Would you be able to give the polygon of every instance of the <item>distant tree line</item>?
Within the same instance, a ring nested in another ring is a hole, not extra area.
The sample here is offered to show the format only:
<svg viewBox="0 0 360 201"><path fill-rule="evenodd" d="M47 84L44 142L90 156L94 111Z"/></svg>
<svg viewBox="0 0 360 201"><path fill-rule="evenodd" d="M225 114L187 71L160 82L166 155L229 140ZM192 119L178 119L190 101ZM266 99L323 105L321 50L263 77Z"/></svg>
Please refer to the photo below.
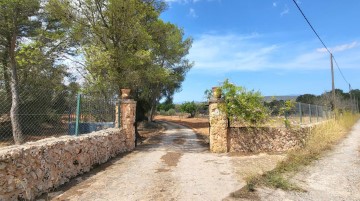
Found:
<svg viewBox="0 0 360 201"><path fill-rule="evenodd" d="M358 89L351 90L351 91L347 93L340 89L335 89L335 106L337 109L346 110L351 110L352 108L357 102L360 98L360 90ZM317 105L321 105L329 107L331 107L332 97L332 93L333 92L329 91L320 95L306 94L297 97L296 101L298 102Z"/></svg>
<svg viewBox="0 0 360 201"><path fill-rule="evenodd" d="M350 111L355 109L355 104L356 104L360 105L356 100L360 100L360 90L358 89L352 90L348 93L347 93L340 89L335 89L335 105L336 109L344 111ZM308 94L304 94L297 97L295 101L298 102L308 104L316 105L320 105L326 107L331 110L333 109L332 104L333 100L331 91L327 92L324 92L324 93L320 95ZM280 109L285 105L285 101L283 100L273 100L269 101L264 103L264 104L271 109L271 114L273 115L277 115L280 113Z"/></svg>

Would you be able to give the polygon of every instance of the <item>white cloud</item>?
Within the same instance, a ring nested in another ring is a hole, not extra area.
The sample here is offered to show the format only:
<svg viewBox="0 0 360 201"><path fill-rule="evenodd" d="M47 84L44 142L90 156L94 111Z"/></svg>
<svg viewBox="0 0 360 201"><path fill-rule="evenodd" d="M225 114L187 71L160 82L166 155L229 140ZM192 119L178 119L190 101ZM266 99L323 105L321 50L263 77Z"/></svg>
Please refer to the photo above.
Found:
<svg viewBox="0 0 360 201"><path fill-rule="evenodd" d="M273 2L272 6L273 4L273 7L277 7L277 2Z"/></svg>
<svg viewBox="0 0 360 201"><path fill-rule="evenodd" d="M201 36L196 40L194 42L189 55L190 60L195 61L194 69L210 69L216 71L221 71L225 72L235 70L235 71L244 70L259 70L265 65L271 52L276 51L277 47L276 45L262 45L255 42L250 42L254 39L260 37L259 34L244 35L234 35L230 34L224 35L205 34Z"/></svg>
<svg viewBox="0 0 360 201"><path fill-rule="evenodd" d="M340 52L354 48L358 46L358 42L356 41L354 41L354 42L346 44L339 45L334 47L330 47L329 49L332 53L339 52ZM316 50L319 52L326 52L328 51L324 48L320 48Z"/></svg>
<svg viewBox="0 0 360 201"><path fill-rule="evenodd" d="M195 9L191 8L189 10L189 14L188 15L193 18L197 18L198 17L196 13Z"/></svg>
<svg viewBox="0 0 360 201"><path fill-rule="evenodd" d="M289 9L287 5L285 5L284 10L279 14L282 16L288 14L290 10Z"/></svg>
<svg viewBox="0 0 360 201"><path fill-rule="evenodd" d="M314 47L312 42L306 43L278 44L269 42L268 37L256 33L247 35L225 34L224 35L213 33L211 34L204 34L194 39L193 45L190 50L188 58L195 63L193 70L194 72L209 73L219 73L243 71L282 70L308 70L329 69L329 55ZM360 48L356 48L358 43L352 43L347 45L336 46L338 50L351 47L355 50L346 54L337 54L336 58L342 68L357 68L360 59L359 57L347 58L351 55L360 54Z"/></svg>

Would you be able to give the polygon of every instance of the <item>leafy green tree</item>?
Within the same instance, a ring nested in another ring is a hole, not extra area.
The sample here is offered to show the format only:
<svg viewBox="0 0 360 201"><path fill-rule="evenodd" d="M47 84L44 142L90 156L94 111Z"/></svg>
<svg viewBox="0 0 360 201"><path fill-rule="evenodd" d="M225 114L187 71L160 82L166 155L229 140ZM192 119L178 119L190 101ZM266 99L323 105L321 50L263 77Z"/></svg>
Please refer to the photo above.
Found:
<svg viewBox="0 0 360 201"><path fill-rule="evenodd" d="M67 88L63 83L65 77L69 76L65 66L59 64L60 56L64 54L73 54L72 48L74 43L68 35L69 25L63 23L51 13L48 7L48 1L34 0L5 0L0 2L0 62L1 72L4 82L4 90L0 90L0 96L4 97L6 104L11 103L11 109L5 108L5 112L10 112L14 140L17 145L23 143L23 134L28 126L25 124L24 115L20 116L16 114L41 113L47 113L59 110L58 106L62 99L66 100ZM40 117L28 124L35 128L42 121Z"/></svg>
<svg viewBox="0 0 360 201"><path fill-rule="evenodd" d="M269 102L264 102L264 105L270 109L271 113L271 115L279 115L280 113L281 108L285 105L285 101L281 100L275 100L277 99L273 100Z"/></svg>
<svg viewBox="0 0 360 201"><path fill-rule="evenodd" d="M162 103L158 104L157 109L158 111L162 110L167 111L171 109L175 109L175 105L173 103L171 99L170 100L168 99L166 100Z"/></svg>
<svg viewBox="0 0 360 201"><path fill-rule="evenodd" d="M10 88L12 101L10 112L14 140L16 144L21 144L23 141L23 136L20 125L18 113L19 113L19 101L20 103L18 87L18 68L16 56L16 51L21 39L25 37L30 37L34 35L37 28L41 25L38 20L37 16L40 6L40 2L37 0L2 0L0 3L0 39L1 47L2 63L4 78L8 80L4 81L11 84L8 84L7 88Z"/></svg>
<svg viewBox="0 0 360 201"><path fill-rule="evenodd" d="M191 102L184 102L184 103L180 105L180 111L183 112L189 113L191 117L194 117L197 110L197 106L195 102L193 101Z"/></svg>
<svg viewBox="0 0 360 201"><path fill-rule="evenodd" d="M318 99L318 97L312 94L303 94L305 95L301 95L297 97L296 102L299 102L309 104L316 104L316 103Z"/></svg>
<svg viewBox="0 0 360 201"><path fill-rule="evenodd" d="M268 118L269 114L268 108L264 106L263 102L263 98L260 92L248 91L244 88L240 86L237 86L231 83L226 79L220 87L224 98L224 102L221 106L220 109L225 112L228 116L230 120L239 119L243 120L246 122L253 124L262 123Z"/></svg>
<svg viewBox="0 0 360 201"><path fill-rule="evenodd" d="M183 40L183 31L174 25L169 23L165 23L160 20L158 20L151 29L151 34L156 45L151 55L151 59L150 63L146 64L147 68L143 68L145 72L141 73L142 77L142 81L139 86L143 91L143 94L150 103L149 113L149 121L152 121L152 119L156 106L162 98L172 99L173 94L180 89L186 74L192 65L185 57L188 53L192 40L188 39ZM148 78L150 79L143 79Z"/></svg>
<svg viewBox="0 0 360 201"><path fill-rule="evenodd" d="M81 46L82 52L86 61L84 67L87 72L85 87L88 90L101 91L105 97L114 97L120 88L132 88L133 96L140 105L138 111L148 114L149 120L151 121L159 100L163 97L170 97L179 90L186 74L192 65L185 57L191 45L191 39L184 39L183 31L173 24L163 22L159 17L161 12L167 7L163 1L153 0L77 0L73 1L61 0L52 0L50 4L52 9L64 21L74 25L71 33Z"/></svg>

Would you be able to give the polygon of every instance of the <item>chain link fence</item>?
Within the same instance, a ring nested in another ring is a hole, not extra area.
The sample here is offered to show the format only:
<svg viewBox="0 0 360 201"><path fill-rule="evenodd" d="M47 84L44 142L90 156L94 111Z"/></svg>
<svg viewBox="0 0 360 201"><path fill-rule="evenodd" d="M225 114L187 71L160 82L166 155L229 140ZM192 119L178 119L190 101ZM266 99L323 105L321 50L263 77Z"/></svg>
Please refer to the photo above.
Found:
<svg viewBox="0 0 360 201"><path fill-rule="evenodd" d="M118 113L116 108L120 101L116 99L108 99L100 97L88 95L82 95L80 94L77 96L76 107L72 107L69 117L69 135L75 135L84 134L108 128L114 128L116 119L120 119L120 113ZM119 126L119 124L116 125Z"/></svg>
<svg viewBox="0 0 360 201"><path fill-rule="evenodd" d="M277 101L265 103L265 106L269 108L271 112L271 117L269 123L272 126L276 126L283 127L289 125L304 125L311 124L324 121L335 117L333 112L330 107L323 106L303 103L297 102L291 102L291 104L287 106L285 101Z"/></svg>
<svg viewBox="0 0 360 201"><path fill-rule="evenodd" d="M288 120L291 124L295 125L299 125L310 124L319 122L327 120L331 118L334 118L334 114L331 110L330 107L328 107L317 105L308 104L296 102L294 107L283 117Z"/></svg>
<svg viewBox="0 0 360 201"><path fill-rule="evenodd" d="M21 94L20 98L18 116L23 142L34 141L54 136L73 135L77 135L84 134L116 126L114 121L121 118L115 116L120 116L116 108L120 101L116 98L105 98L104 96L87 94L83 95L70 94L68 91L64 91L54 96L53 93L42 93ZM0 90L0 147L11 145L15 144L10 116L11 102L11 98L4 92Z"/></svg>

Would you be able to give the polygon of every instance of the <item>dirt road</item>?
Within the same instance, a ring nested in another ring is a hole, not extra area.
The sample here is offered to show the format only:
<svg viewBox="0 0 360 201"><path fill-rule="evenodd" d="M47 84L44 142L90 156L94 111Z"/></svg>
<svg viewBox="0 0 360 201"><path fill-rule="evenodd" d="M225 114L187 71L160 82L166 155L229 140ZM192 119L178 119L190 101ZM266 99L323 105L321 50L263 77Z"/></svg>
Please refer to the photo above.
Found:
<svg viewBox="0 0 360 201"><path fill-rule="evenodd" d="M325 155L323 158L299 173L292 180L308 192L303 193L297 192L285 192L281 190L261 189L259 193L263 200L323 200L341 201L345 200L350 201L360 201L360 121L358 121L349 135L340 144L336 146L334 150Z"/></svg>
<svg viewBox="0 0 360 201"><path fill-rule="evenodd" d="M39 198L38 200L135 200L186 200L197 200L216 201L228 198L231 193L241 188L245 185L244 178L252 174L257 174L274 168L277 162L285 157L282 155L271 155L263 154L248 156L243 156L227 154L214 154L209 152L208 145L204 142L203 138L198 136L190 129L174 123L162 122L166 129L162 135L152 137L136 148L133 152L119 156L107 163L96 168L89 173L78 177L74 179L69 183L50 193Z"/></svg>
<svg viewBox="0 0 360 201"><path fill-rule="evenodd" d="M163 123L166 127L165 134L157 137L153 138L141 145L133 152L111 161L111 165L103 169L96 171L86 178L80 177L68 187L64 187L50 194L46 199L59 200L221 200L226 197L232 192L240 188L244 185L240 177L236 176L236 172L232 164L233 157L230 157L225 154L213 154L209 153L207 146L194 134L192 130L176 124L168 123Z"/></svg>

